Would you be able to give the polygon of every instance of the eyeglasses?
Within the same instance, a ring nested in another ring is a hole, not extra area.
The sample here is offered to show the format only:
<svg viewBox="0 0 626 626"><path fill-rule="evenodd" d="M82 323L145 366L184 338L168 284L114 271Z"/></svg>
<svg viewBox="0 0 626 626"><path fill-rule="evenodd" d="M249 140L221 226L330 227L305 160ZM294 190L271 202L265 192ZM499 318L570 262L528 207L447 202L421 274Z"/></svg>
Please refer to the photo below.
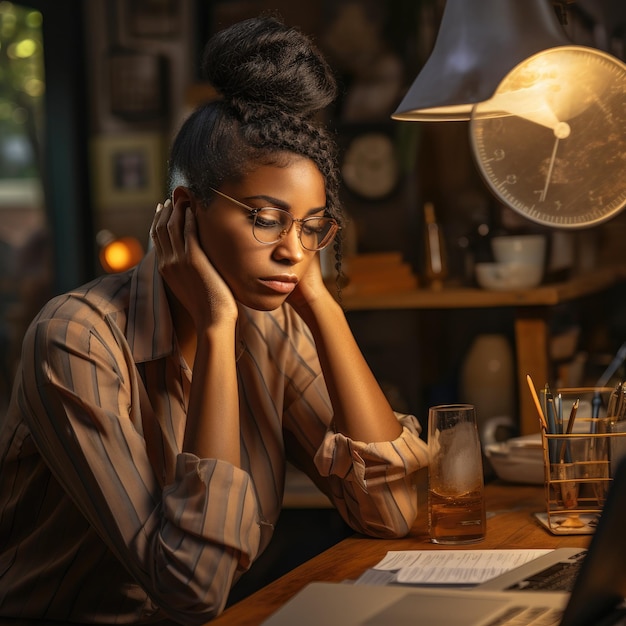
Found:
<svg viewBox="0 0 626 626"><path fill-rule="evenodd" d="M264 244L272 244L281 240L290 230L295 222L300 226L297 230L298 237L304 249L311 251L318 251L328 246L334 238L340 227L335 219L327 216L319 217L312 216L302 219L296 219L287 210L271 207L253 208L246 205L214 188L210 188L213 192L251 213L253 235L258 242Z"/></svg>

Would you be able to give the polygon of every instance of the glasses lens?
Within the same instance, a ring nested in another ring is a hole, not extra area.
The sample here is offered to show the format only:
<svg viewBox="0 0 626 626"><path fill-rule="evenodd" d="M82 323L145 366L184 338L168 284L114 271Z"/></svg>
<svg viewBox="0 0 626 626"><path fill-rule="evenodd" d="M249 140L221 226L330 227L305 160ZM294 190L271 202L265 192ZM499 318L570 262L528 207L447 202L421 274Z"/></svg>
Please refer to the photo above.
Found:
<svg viewBox="0 0 626 626"><path fill-rule="evenodd" d="M333 219L324 217L317 218L314 217L305 219L302 223L302 227L300 233L300 239L304 248L314 251L323 249L332 241L337 229L337 224Z"/></svg>
<svg viewBox="0 0 626 626"><path fill-rule="evenodd" d="M282 237L284 232L290 229L292 222L291 216L285 211L278 209L267 208L256 211L253 228L253 233L255 237L259 242L268 244L277 242Z"/></svg>
<svg viewBox="0 0 626 626"><path fill-rule="evenodd" d="M279 241L290 229L293 223L293 219L289 213L281 209L265 208L256 212L253 229L254 236L259 242L269 244ZM337 224L334 219L325 217L311 217L303 220L299 229L300 240L304 248L314 252L327 246L332 240L337 231Z"/></svg>

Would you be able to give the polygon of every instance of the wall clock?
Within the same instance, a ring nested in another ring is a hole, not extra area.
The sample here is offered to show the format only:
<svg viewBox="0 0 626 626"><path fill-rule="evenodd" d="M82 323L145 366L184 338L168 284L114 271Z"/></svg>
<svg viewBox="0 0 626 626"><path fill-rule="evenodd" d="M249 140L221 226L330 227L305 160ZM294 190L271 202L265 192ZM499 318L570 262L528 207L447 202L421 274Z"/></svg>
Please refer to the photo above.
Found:
<svg viewBox="0 0 626 626"><path fill-rule="evenodd" d="M341 166L341 172L344 182L349 190L366 199L377 200L389 195L395 189L400 177L400 169L391 138L385 133L372 131L363 133L352 139L347 148Z"/></svg>
<svg viewBox="0 0 626 626"><path fill-rule="evenodd" d="M494 194L505 204L536 223L561 228L581 228L604 222L626 207L626 65L616 58L597 49L580 46L562 46L543 51L520 63L502 81L493 98L474 107L470 123L470 134L473 153L482 176Z"/></svg>

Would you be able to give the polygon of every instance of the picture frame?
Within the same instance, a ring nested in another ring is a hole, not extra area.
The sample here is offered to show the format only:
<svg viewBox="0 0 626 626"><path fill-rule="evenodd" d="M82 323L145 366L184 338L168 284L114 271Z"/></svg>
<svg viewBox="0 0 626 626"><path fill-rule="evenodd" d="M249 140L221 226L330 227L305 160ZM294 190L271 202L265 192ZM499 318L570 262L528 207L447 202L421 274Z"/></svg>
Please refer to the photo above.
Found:
<svg viewBox="0 0 626 626"><path fill-rule="evenodd" d="M94 138L91 143L92 162L94 175L93 186L94 203L97 208L142 206L155 204L162 199L165 192L164 140L160 133L135 133L120 135L101 135Z"/></svg>

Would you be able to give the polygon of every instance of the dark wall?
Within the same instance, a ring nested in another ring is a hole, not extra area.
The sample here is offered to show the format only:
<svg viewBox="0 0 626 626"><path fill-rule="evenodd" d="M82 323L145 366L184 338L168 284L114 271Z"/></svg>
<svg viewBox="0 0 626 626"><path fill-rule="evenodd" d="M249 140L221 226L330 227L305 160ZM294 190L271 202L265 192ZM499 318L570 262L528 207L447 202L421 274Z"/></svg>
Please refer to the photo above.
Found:
<svg viewBox="0 0 626 626"><path fill-rule="evenodd" d="M80 0L29 0L28 4L43 13L43 26L46 90L45 109L46 115L44 161L44 183L47 215L53 237L55 292L62 292L86 281L94 275L94 257L92 215L89 193L87 114L87 94L85 77L84 18L84 3Z"/></svg>

